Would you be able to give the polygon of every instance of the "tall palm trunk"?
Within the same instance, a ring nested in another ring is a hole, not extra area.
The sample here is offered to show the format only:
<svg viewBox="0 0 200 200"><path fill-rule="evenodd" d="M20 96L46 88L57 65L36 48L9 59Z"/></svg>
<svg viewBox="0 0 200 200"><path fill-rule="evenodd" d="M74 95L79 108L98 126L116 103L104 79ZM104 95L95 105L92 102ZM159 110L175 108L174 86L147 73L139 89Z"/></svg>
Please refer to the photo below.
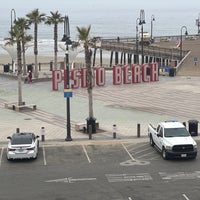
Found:
<svg viewBox="0 0 200 200"><path fill-rule="evenodd" d="M25 42L23 37L22 43L22 47L23 61L23 75L26 75L26 64L25 51Z"/></svg>
<svg viewBox="0 0 200 200"><path fill-rule="evenodd" d="M54 62L55 60L54 66L55 64L54 68L57 69L57 55L58 49L57 48L58 38L58 34L57 30L58 32L57 28L58 28L57 24L55 24L54 29Z"/></svg>
<svg viewBox="0 0 200 200"><path fill-rule="evenodd" d="M87 45L85 48L85 58L87 73L86 72L87 80L87 86L88 92L89 112L89 118L93 118L93 99L92 90L93 92L92 87L93 89L92 80L92 76L91 61L92 52L88 47Z"/></svg>
<svg viewBox="0 0 200 200"><path fill-rule="evenodd" d="M17 43L17 53L18 69L18 75L17 73L18 77L18 104L19 106L23 104L22 97L22 66L21 51L21 43L19 40Z"/></svg>
<svg viewBox="0 0 200 200"><path fill-rule="evenodd" d="M37 78L38 78L39 74L38 73L38 57L37 59L38 54L37 39L38 26L36 22L34 25L34 50L35 60L35 64L34 77Z"/></svg>

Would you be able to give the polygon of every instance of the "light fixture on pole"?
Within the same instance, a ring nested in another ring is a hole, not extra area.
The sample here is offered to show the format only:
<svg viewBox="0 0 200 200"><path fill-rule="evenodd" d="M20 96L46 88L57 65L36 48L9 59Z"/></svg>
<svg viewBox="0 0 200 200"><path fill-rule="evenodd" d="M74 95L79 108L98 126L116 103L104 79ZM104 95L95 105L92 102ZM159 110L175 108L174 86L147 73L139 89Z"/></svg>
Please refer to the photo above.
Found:
<svg viewBox="0 0 200 200"><path fill-rule="evenodd" d="M183 42L182 33L183 29L185 29L185 35L188 35L187 28L186 26L182 26L181 28L181 32L180 43L180 60L182 60L182 40Z"/></svg>
<svg viewBox="0 0 200 200"><path fill-rule="evenodd" d="M151 17L151 41L153 44L153 21L155 21L155 16L153 14Z"/></svg>
<svg viewBox="0 0 200 200"><path fill-rule="evenodd" d="M17 21L16 20L16 14L15 9L11 9L11 31L13 27L13 22ZM13 19L13 17L14 17L14 18Z"/></svg>
<svg viewBox="0 0 200 200"><path fill-rule="evenodd" d="M66 88L69 92L70 86L70 80L69 72L70 74L69 65L69 57L68 46L72 44L70 38L69 21L68 16L65 16L64 25L64 34L62 40L66 45L66 51L65 55L66 61ZM67 136L65 140L66 141L72 141L71 135L71 131L70 116L70 97L72 96L67 96L66 99L66 111L67 117L66 126L67 132Z"/></svg>
<svg viewBox="0 0 200 200"><path fill-rule="evenodd" d="M143 43L143 24L145 24L145 13L143 9L141 10L140 11L140 18L139 25L141 25L141 47L142 61L142 65L144 62L144 56L143 53L144 55L143 48L144 44Z"/></svg>

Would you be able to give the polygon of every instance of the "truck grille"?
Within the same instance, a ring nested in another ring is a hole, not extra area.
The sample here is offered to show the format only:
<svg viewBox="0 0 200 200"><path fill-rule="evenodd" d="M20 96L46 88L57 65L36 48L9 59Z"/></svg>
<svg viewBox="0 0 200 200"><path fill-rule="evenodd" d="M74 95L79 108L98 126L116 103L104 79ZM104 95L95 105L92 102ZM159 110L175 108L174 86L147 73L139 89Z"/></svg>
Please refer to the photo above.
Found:
<svg viewBox="0 0 200 200"><path fill-rule="evenodd" d="M189 152L193 151L193 145L177 145L173 146L173 149L171 149L175 152Z"/></svg>

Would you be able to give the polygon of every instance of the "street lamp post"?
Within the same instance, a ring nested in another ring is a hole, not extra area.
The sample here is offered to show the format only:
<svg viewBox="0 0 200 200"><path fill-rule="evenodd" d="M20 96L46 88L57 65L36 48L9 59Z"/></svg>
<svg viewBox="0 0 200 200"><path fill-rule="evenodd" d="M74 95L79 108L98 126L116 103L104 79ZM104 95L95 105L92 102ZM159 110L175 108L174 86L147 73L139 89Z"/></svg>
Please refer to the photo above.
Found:
<svg viewBox="0 0 200 200"><path fill-rule="evenodd" d="M70 81L69 78L70 80L69 72L70 74L69 67L69 58L68 45L71 45L72 43L70 39L69 24L69 20L67 16L65 16L64 25L64 34L62 40L63 41L65 42L66 46L66 51L65 55L66 63L66 89L69 90L70 88ZM66 141L72 141L71 135L71 131L70 116L70 97L67 97L66 100L66 111L67 117L66 126L67 132L67 136L65 140Z"/></svg>
<svg viewBox="0 0 200 200"><path fill-rule="evenodd" d="M141 25L141 35L142 33L141 38L141 47L142 61L142 65L144 63L143 46L144 46L143 41L143 24L145 24L145 13L143 9L141 10L140 11L140 18L139 25Z"/></svg>
<svg viewBox="0 0 200 200"><path fill-rule="evenodd" d="M12 32L13 26L13 22L17 21L16 20L16 14L15 9L11 9L11 14L10 12L11 18L11 25L10 29ZM14 69L14 61L12 58L12 72Z"/></svg>
<svg viewBox="0 0 200 200"><path fill-rule="evenodd" d="M137 18L136 21L136 63L140 62L139 61L138 48L138 27L140 19L141 18Z"/></svg>
<svg viewBox="0 0 200 200"><path fill-rule="evenodd" d="M198 18L198 22L197 27L198 25L198 34L200 34L200 14L199 12Z"/></svg>
<svg viewBox="0 0 200 200"><path fill-rule="evenodd" d="M182 39L183 41L182 36L182 32L184 28L185 30L185 35L188 35L187 28L186 26L182 26L181 28L181 32L180 43L180 60L182 60Z"/></svg>
<svg viewBox="0 0 200 200"><path fill-rule="evenodd" d="M155 21L155 16L153 14L151 17L151 42L153 42L153 21Z"/></svg>

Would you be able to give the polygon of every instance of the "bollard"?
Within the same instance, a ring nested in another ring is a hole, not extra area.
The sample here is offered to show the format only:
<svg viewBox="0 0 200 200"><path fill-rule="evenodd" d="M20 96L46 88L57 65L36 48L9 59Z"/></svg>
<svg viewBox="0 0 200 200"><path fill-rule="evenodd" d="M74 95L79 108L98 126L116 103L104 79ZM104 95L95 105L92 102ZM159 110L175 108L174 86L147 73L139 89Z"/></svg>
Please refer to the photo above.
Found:
<svg viewBox="0 0 200 200"><path fill-rule="evenodd" d="M20 128L16 128L16 133L20 133Z"/></svg>
<svg viewBox="0 0 200 200"><path fill-rule="evenodd" d="M89 125L89 139L92 139L92 125Z"/></svg>
<svg viewBox="0 0 200 200"><path fill-rule="evenodd" d="M116 134L117 130L116 124L114 124L113 127L113 139L115 139L116 138Z"/></svg>
<svg viewBox="0 0 200 200"><path fill-rule="evenodd" d="M137 124L137 137L140 137L140 124Z"/></svg>
<svg viewBox="0 0 200 200"><path fill-rule="evenodd" d="M41 127L41 132L40 130L41 134L42 142L46 141L45 140L45 127Z"/></svg>

